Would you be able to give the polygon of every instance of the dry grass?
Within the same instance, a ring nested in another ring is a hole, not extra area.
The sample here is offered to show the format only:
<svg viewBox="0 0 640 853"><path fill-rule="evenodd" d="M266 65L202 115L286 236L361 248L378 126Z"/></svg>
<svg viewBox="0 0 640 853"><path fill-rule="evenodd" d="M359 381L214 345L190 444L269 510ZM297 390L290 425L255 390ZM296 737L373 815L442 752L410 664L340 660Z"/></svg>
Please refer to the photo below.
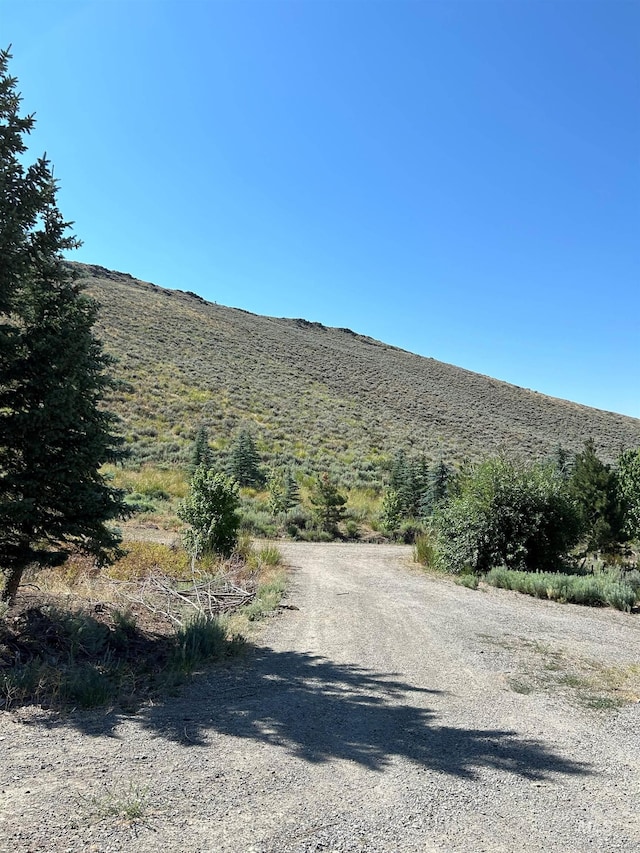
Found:
<svg viewBox="0 0 640 853"><path fill-rule="evenodd" d="M182 549L158 542L128 542L129 553L106 571L99 571L88 558L74 556L61 566L32 573L26 578L14 605L0 619L0 708L31 704L61 707L93 707L106 704L134 706L155 695L173 689L199 667L238 654L253 631L252 623L277 608L287 580L276 548L270 545L256 551L245 541L241 552L226 560L213 560L193 566Z"/></svg>
<svg viewBox="0 0 640 853"><path fill-rule="evenodd" d="M640 665L608 666L598 661L568 654L564 649L552 646L544 642L509 636L497 637L479 634L485 642L508 650L513 655L511 665L515 665L517 672L506 679L510 689L522 694L529 694L537 691L562 694L577 704L595 710L614 710L624 704L640 702Z"/></svg>

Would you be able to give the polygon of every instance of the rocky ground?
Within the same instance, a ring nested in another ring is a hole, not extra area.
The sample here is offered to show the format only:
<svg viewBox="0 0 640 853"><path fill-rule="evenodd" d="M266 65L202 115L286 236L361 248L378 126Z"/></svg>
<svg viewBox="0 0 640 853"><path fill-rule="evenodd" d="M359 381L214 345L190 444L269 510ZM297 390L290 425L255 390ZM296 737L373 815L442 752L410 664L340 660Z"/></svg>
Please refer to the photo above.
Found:
<svg viewBox="0 0 640 853"><path fill-rule="evenodd" d="M640 849L640 703L640 617L543 601L493 589L469 590L411 566L409 549L399 546L290 543L281 546L293 574L285 609L267 624L255 649L241 662L201 674L182 693L128 715L115 710L57 715L32 708L4 713L0 719L0 851L136 851L189 853L219 851L381 851L460 853L487 851L560 851L610 853Z"/></svg>

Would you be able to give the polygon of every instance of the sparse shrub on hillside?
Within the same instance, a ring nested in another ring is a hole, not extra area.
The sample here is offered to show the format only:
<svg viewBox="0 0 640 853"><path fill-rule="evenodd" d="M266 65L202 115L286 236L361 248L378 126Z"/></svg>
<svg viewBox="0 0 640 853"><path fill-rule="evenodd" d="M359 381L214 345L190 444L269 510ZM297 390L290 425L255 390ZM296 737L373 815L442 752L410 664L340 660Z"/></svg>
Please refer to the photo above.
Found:
<svg viewBox="0 0 640 853"><path fill-rule="evenodd" d="M478 573L484 573L496 566L533 570L540 569L557 570L572 547L576 544L580 531L579 519L561 480L550 466L512 462L503 458L496 458L481 464L462 482L460 494L442 505L435 513L433 522L438 541L439 558L447 571L458 574L466 568Z"/></svg>

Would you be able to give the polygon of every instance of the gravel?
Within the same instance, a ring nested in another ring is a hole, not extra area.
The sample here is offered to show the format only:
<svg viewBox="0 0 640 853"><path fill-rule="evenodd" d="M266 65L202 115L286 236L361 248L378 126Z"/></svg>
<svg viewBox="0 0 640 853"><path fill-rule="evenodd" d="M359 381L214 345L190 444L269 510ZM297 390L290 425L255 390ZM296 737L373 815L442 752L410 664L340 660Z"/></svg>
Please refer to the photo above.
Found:
<svg viewBox="0 0 640 853"><path fill-rule="evenodd" d="M587 708L576 679L557 677L635 667L640 659L640 617L542 601L495 589L473 591L425 574L410 563L410 549L403 546L287 543L280 546L293 572L285 609L262 628L256 648L243 663L203 672L180 695L127 716L118 710L60 716L33 709L4 713L0 719L0 851L146 851L297 853L313 851L412 851L446 853L493 851L560 851L610 853L640 849L640 704L628 700L617 711Z"/></svg>

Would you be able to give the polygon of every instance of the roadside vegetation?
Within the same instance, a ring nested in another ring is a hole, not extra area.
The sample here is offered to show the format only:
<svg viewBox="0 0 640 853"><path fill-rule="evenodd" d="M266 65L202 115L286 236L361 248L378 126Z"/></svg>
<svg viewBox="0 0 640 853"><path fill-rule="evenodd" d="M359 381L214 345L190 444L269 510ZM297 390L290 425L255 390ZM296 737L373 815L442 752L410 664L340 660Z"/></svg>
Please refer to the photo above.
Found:
<svg viewBox="0 0 640 853"><path fill-rule="evenodd" d="M640 489L640 451L625 451L612 466L599 460L592 442L587 442L581 452L573 455L561 450L545 463L515 462L499 456L472 467L457 477L448 497L437 504L423 532L416 540L413 557L423 565L452 574L463 584L477 587L480 579L491 585L557 601L611 607L630 612L640 604L640 574L638 564Z"/></svg>

